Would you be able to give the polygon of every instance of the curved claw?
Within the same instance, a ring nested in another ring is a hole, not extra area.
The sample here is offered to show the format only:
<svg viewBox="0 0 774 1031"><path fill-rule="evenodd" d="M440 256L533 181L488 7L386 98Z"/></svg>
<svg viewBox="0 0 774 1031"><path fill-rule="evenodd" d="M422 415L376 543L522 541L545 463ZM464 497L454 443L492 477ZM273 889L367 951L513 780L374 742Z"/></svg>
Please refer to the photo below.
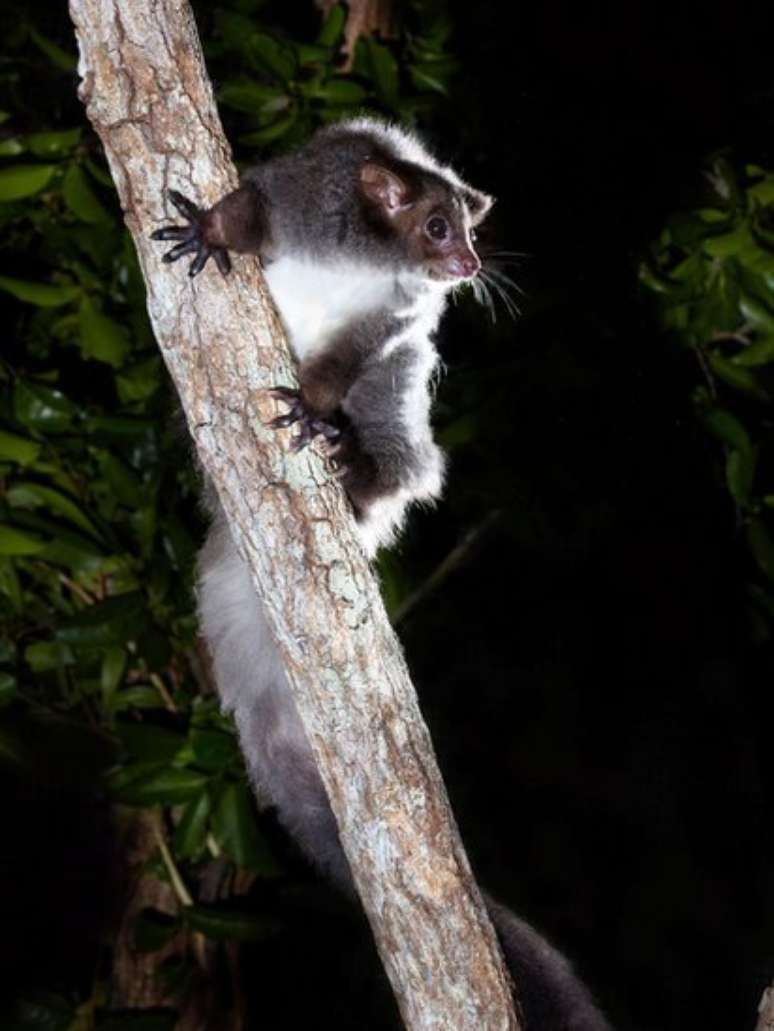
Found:
<svg viewBox="0 0 774 1031"><path fill-rule="evenodd" d="M269 389L268 393L275 398L290 403L300 400L300 391L292 388L280 386Z"/></svg>
<svg viewBox="0 0 774 1031"><path fill-rule="evenodd" d="M217 248L212 251L212 255L218 268L222 275L227 276L230 272L232 267L230 258L227 251L224 249Z"/></svg>
<svg viewBox="0 0 774 1031"><path fill-rule="evenodd" d="M290 410L286 413L275 418L266 425L273 429L286 428L296 423L300 423L300 431L291 444L291 449L295 452L303 450L315 437L320 436L325 438L326 444L335 441L340 435L340 429L324 420L308 413L305 409L301 392L291 388L280 386L269 390L270 395L288 405Z"/></svg>
<svg viewBox="0 0 774 1031"><path fill-rule="evenodd" d="M151 239L157 241L181 240L186 239L190 236L191 230L190 226L169 226L156 230L149 235Z"/></svg>
<svg viewBox="0 0 774 1031"><path fill-rule="evenodd" d="M197 241L193 240L184 240L171 250L162 256L162 261L169 263L176 261L181 257L187 254L198 250L199 245Z"/></svg>
<svg viewBox="0 0 774 1031"><path fill-rule="evenodd" d="M188 275L193 278L203 269L210 257L213 257L219 270L225 276L231 271L231 263L227 251L220 247L213 247L206 242L203 227L204 211L176 190L168 190L168 199L186 220L188 224L184 226L165 226L151 233L151 239L159 241L176 241L177 245L163 255L162 261L171 263L188 254L196 254L189 267Z"/></svg>
<svg viewBox="0 0 774 1031"><path fill-rule="evenodd" d="M290 446L293 452L297 453L304 449L312 440L314 435L308 421L301 421L301 427L298 434L292 441Z"/></svg>
<svg viewBox="0 0 774 1031"><path fill-rule="evenodd" d="M313 420L311 424L317 435L323 436L328 443L336 442L342 434L340 428L322 420Z"/></svg>
<svg viewBox="0 0 774 1031"><path fill-rule="evenodd" d="M212 253L211 249L205 245L200 243L197 249L197 253L189 267L188 275L192 278L198 274L204 267L207 261L210 257Z"/></svg>
<svg viewBox="0 0 774 1031"><path fill-rule="evenodd" d="M194 222L201 218L202 212L200 208L178 191L170 189L168 192L168 197L172 203L183 216L190 222Z"/></svg>
<svg viewBox="0 0 774 1031"><path fill-rule="evenodd" d="M294 410L289 413L275 418L267 424L270 428L275 429L287 428L302 418L302 413Z"/></svg>

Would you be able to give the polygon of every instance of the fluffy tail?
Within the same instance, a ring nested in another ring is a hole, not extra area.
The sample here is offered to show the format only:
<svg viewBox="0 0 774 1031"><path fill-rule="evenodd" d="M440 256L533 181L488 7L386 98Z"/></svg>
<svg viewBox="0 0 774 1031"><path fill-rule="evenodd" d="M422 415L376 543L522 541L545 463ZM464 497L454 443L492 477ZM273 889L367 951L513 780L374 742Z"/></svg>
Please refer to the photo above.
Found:
<svg viewBox="0 0 774 1031"><path fill-rule="evenodd" d="M354 895L350 870L339 840L338 829L310 747L285 678L285 674L247 570L233 544L222 516L216 517L199 561L199 610L202 628L212 656L215 678L225 708L234 713L246 762L259 795L277 807L279 818L313 863L343 890ZM493 900L484 898L516 986L526 1031L610 1031L610 1026L596 1008L587 989L574 974L567 960L532 928Z"/></svg>
<svg viewBox="0 0 774 1031"><path fill-rule="evenodd" d="M551 945L532 927L484 893L484 898L489 914L498 936L507 965L517 989L526 1031L612 1031L611 1026L595 1004L589 991L576 975L567 959Z"/></svg>

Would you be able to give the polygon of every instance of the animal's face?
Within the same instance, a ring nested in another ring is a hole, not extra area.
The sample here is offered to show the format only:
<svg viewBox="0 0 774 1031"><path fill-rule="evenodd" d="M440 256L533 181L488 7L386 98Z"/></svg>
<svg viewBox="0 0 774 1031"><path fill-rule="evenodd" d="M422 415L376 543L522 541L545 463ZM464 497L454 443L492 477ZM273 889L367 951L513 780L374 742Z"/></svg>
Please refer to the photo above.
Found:
<svg viewBox="0 0 774 1031"><path fill-rule="evenodd" d="M407 262L417 274L432 280L454 283L473 279L482 267L475 249L475 227L483 220L492 204L492 199L486 195L436 177L423 176L417 183L391 169L369 162L361 170L361 188L366 198L373 204L398 237Z"/></svg>

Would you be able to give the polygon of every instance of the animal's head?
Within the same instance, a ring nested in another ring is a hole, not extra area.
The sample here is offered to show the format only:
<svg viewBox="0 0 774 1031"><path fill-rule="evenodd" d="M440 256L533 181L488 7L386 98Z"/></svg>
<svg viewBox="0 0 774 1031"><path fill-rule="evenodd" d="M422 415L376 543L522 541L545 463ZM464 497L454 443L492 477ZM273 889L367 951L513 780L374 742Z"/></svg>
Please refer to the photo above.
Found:
<svg viewBox="0 0 774 1031"><path fill-rule="evenodd" d="M359 188L365 203L377 225L394 234L402 255L416 274L429 279L453 284L474 279L482 266L475 247L475 228L484 220L494 200L482 192L473 189L451 174L448 178L439 171L425 169L407 162L383 162L368 160L359 169Z"/></svg>

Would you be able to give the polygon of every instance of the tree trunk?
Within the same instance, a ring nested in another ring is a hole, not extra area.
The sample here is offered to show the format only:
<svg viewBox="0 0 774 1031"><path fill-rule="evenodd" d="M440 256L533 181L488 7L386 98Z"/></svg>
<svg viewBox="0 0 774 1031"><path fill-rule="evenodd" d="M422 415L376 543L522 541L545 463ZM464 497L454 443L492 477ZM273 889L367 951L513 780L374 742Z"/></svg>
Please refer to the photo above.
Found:
<svg viewBox="0 0 774 1031"><path fill-rule="evenodd" d="M178 390L201 463L215 485L241 553L248 564L282 654L295 697L333 807L354 877L407 1028L465 1031L518 1028L505 971L491 925L470 872L401 652L384 612L374 578L354 534L351 513L336 479L314 448L296 456L287 449L289 433L271 432L263 424L277 412L266 388L294 382L291 362L256 260L240 257L227 280L211 264L192 282L183 267L164 265L148 233L171 219L164 198L171 187L209 206L236 184L236 175L217 114L190 8L186 0L70 0L80 49L81 96L93 125L101 137L146 280L149 312L159 346Z"/></svg>

